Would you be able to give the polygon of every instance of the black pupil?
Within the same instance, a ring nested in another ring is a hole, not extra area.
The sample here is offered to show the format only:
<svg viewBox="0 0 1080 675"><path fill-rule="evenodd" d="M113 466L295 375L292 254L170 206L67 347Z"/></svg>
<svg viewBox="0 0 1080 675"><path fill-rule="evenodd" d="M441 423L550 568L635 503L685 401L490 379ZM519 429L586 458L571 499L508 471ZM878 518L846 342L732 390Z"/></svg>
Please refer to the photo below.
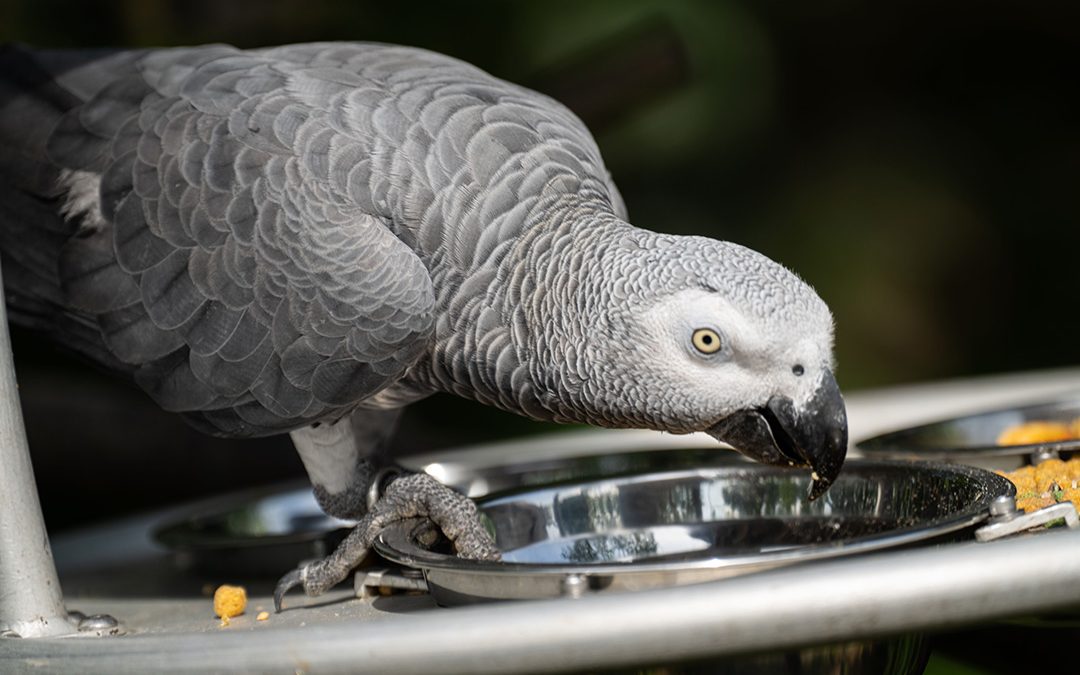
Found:
<svg viewBox="0 0 1080 675"><path fill-rule="evenodd" d="M707 345L711 345L713 340L712 336L708 334L706 334L702 336L702 340L703 344Z"/></svg>
<svg viewBox="0 0 1080 675"><path fill-rule="evenodd" d="M801 364L797 364L792 368L792 372L797 376L802 376L804 373L804 368Z"/></svg>

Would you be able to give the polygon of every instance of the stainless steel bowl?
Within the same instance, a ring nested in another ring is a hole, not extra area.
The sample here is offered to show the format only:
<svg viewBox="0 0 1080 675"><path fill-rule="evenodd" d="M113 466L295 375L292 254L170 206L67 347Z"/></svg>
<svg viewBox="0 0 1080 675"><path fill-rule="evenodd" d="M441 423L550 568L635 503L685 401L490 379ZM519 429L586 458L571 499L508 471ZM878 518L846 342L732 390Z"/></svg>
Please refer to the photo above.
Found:
<svg viewBox="0 0 1080 675"><path fill-rule="evenodd" d="M480 601L553 597L601 591L630 590L699 582L786 565L958 537L988 517L990 502L997 496L1014 494L1013 484L994 474L961 465L851 460L827 494L816 502L808 502L809 477L802 471L737 462L715 467L629 475L531 489L481 500L481 511L491 521L504 561L497 563L463 560L445 552L428 550L418 543L430 530L420 522L401 523L385 530L374 546L383 557L401 565L422 569L435 600L449 605Z"/></svg>
<svg viewBox="0 0 1080 675"><path fill-rule="evenodd" d="M377 543L378 552L402 564L423 569L434 598L445 605L504 598L535 598L692 583L797 562L967 536L967 531L987 517L989 503L996 495L1012 493L1012 485L992 474L965 467L893 462L850 461L836 484L820 501L806 501L810 478L803 472L750 464L728 453L689 448L546 460L458 473L448 462L437 467L454 487L479 497L509 561L498 565L465 561L417 547L415 537L426 530L417 523L390 528ZM250 492L207 503L158 528L157 536L186 568L249 579L264 575L272 579L301 559L328 554L348 523L323 516L308 488ZM763 673L885 673L911 675L922 671L928 653L927 642L917 633L882 639L860 640L669 667L670 672Z"/></svg>
<svg viewBox="0 0 1080 675"><path fill-rule="evenodd" d="M152 537L172 553L174 562L179 568L211 577L242 575L247 578L278 578L282 572L295 566L298 560L323 557L333 551L353 522L334 518L322 512L307 481L290 486L275 486L247 491L218 498L196 505L178 517L168 519L153 529Z"/></svg>
<svg viewBox="0 0 1080 675"><path fill-rule="evenodd" d="M1011 470L1024 464L1032 455L1043 452L1067 454L1080 450L1080 439L1064 441L1005 446L998 444L997 440L1003 431L1015 425L1033 421L1071 422L1080 417L1080 395L1051 401L988 411L937 421L876 436L859 442L856 446L859 453L868 458L929 460L962 463L983 468Z"/></svg>

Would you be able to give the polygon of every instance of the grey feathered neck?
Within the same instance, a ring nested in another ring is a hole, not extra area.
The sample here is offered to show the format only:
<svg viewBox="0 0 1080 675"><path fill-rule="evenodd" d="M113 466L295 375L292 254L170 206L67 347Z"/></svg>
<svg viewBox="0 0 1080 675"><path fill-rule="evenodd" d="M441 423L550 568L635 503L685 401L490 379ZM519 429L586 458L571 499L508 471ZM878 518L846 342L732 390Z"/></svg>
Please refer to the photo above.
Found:
<svg viewBox="0 0 1080 675"><path fill-rule="evenodd" d="M456 319L438 339L432 357L416 371L427 385L542 420L584 423L610 427L664 427L666 414L661 401L650 403L649 385L633 367L612 367L613 351L624 351L627 364L650 355L632 353L636 345L627 317L663 297L691 288L715 292L742 310L764 319L783 310L791 322L820 311L821 300L790 271L756 252L734 244L704 238L664 235L634 227L616 215L604 192L553 195L530 213L519 238L505 256L492 262L495 270L486 294L476 296L467 277L455 297L468 297L467 302L451 301Z"/></svg>

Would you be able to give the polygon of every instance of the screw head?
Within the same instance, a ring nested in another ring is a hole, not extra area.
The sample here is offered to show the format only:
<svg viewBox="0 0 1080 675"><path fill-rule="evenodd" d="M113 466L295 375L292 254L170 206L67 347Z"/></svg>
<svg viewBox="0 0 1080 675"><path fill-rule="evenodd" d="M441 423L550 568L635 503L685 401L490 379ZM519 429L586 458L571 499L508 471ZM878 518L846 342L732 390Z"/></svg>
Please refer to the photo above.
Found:
<svg viewBox="0 0 1080 675"><path fill-rule="evenodd" d="M1018 512L1015 500L1012 496L1006 495L1002 495L995 498L991 503L989 509L991 516L996 518L1005 519L1011 518Z"/></svg>
<svg viewBox="0 0 1080 675"><path fill-rule="evenodd" d="M119 623L114 617L104 614L95 614L87 617L79 621L78 628L79 632L109 631L118 627Z"/></svg>
<svg viewBox="0 0 1080 675"><path fill-rule="evenodd" d="M1045 447L1039 447L1031 454L1031 462L1033 465L1037 465L1049 460L1056 459L1060 459L1060 454L1056 449Z"/></svg>
<svg viewBox="0 0 1080 675"><path fill-rule="evenodd" d="M577 574L567 574L562 581L562 592L565 597L576 598L582 597L588 589L588 580L585 575Z"/></svg>

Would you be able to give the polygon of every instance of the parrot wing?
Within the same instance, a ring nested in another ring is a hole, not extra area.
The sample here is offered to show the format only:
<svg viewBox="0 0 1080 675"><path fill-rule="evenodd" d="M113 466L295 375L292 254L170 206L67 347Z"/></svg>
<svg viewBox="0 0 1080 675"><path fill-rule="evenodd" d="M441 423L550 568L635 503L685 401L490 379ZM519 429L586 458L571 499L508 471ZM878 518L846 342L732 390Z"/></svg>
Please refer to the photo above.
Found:
<svg viewBox="0 0 1080 675"><path fill-rule="evenodd" d="M116 57L114 66L70 70L61 81L89 98L65 114L46 144L68 187L68 214L85 216L61 254L60 280L70 306L96 318L108 348L121 361L134 367L135 380L166 409L187 413L197 425L212 433L247 436L278 432L307 424L353 405L396 381L420 355L432 331L434 294L426 266L394 233L372 205L345 198L349 181L363 183L367 149L344 134L319 92L297 91L287 63L225 47L203 47ZM347 84L307 79L307 84L333 87ZM94 86L87 77L108 78Z"/></svg>

